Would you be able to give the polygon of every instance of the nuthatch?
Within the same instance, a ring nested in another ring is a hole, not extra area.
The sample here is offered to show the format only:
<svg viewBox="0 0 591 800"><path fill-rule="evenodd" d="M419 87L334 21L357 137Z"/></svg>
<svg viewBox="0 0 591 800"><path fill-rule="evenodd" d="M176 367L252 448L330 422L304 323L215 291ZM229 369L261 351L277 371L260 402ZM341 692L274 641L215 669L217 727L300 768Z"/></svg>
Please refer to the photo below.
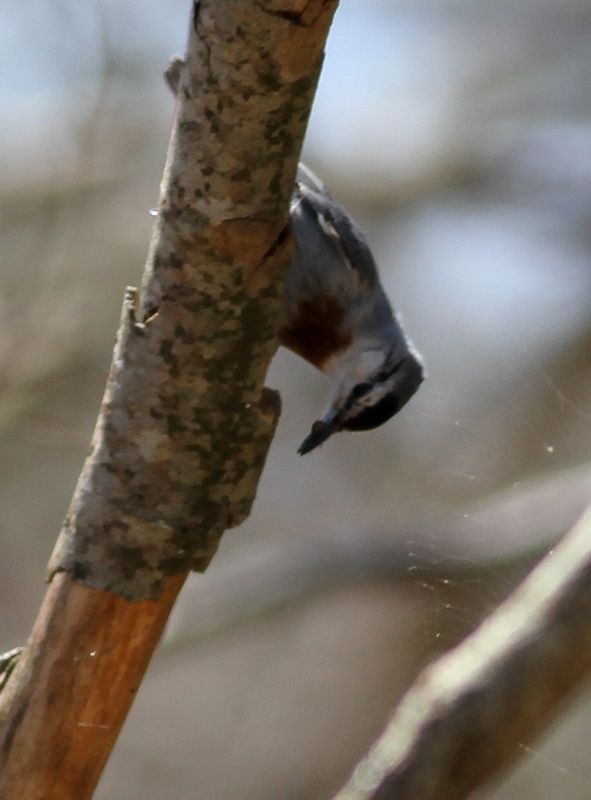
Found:
<svg viewBox="0 0 591 800"><path fill-rule="evenodd" d="M381 286L375 261L363 234L343 207L330 196L321 182L306 166L300 164L290 208L290 218L296 241L296 250L287 278L284 308L285 318L280 338L282 344L304 358L330 377L334 387L330 403L323 417L314 423L298 452L303 456L324 442L334 433L343 430L357 431L372 429L384 423L404 406L416 391L424 377L422 362L392 310Z"/></svg>

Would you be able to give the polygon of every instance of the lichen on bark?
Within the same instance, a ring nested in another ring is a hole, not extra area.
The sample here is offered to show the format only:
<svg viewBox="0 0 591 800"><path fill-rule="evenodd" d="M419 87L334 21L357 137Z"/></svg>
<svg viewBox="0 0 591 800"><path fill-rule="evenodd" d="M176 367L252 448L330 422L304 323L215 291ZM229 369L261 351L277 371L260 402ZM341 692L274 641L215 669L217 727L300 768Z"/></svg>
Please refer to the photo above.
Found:
<svg viewBox="0 0 591 800"><path fill-rule="evenodd" d="M172 80L177 87L176 112L152 238L141 289L127 291L109 378L92 445L50 564L50 575L64 569L82 583L138 600L158 596L166 576L189 569L205 569L225 529L238 524L248 515L279 414L279 395L264 387L265 373L277 346L283 279L293 251L287 214L299 153L322 60L324 42L337 1L250 2L239 0L202 0L195 10L185 61L176 65Z"/></svg>

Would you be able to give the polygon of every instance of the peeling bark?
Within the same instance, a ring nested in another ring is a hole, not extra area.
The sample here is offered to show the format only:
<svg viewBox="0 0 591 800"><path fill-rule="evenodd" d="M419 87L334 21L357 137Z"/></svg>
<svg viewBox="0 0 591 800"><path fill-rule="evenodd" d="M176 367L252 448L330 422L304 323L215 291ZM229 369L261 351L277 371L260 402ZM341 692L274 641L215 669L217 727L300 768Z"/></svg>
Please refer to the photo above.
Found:
<svg viewBox="0 0 591 800"><path fill-rule="evenodd" d="M293 248L286 222L296 167L321 62L324 42L337 0L324 1L305 28L269 11L274 4L242 0L206 0L194 5L186 61L176 60L166 73L169 84L177 90L177 109L161 190L159 206L141 290L127 289L110 373L89 456L85 464L50 564L50 584L27 646L18 659L10 653L0 664L0 796L5 800L90 800L188 569L205 569L225 528L239 523L248 514L279 412L279 395L263 387L265 372L277 346L283 279ZM295 0L282 5L299 13L307 6Z"/></svg>
<svg viewBox="0 0 591 800"><path fill-rule="evenodd" d="M263 388L266 369L277 347L282 281L293 248L286 221L297 161L321 64L324 43L336 2L255 2L202 0L195 10L186 59L172 61L165 78L177 94L177 111L141 293L128 289L109 379L93 442L50 565L50 576L63 569L81 583L134 599L157 597L167 576L207 566L225 529L239 524L248 515L279 413L279 395Z"/></svg>

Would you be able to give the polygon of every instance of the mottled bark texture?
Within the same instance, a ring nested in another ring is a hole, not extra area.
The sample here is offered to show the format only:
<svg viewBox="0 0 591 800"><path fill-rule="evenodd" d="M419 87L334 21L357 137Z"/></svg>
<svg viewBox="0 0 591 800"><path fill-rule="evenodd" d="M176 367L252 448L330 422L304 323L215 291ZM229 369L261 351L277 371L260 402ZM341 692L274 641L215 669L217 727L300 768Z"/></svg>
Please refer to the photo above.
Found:
<svg viewBox="0 0 591 800"><path fill-rule="evenodd" d="M321 62L324 42L337 0L205 0L194 8L186 60L167 72L168 83L178 87L176 115L161 192L160 203L141 292L127 290L110 374L92 445L50 565L50 585L24 653L7 655L0 663L0 798L7 800L89 800L189 568L205 569L225 528L241 521L249 510L278 415L278 396L262 387L267 367L276 348L283 274L289 265L291 250L287 219L296 166Z"/></svg>
<svg viewBox="0 0 591 800"><path fill-rule="evenodd" d="M564 701L591 671L591 508L573 530L535 569L511 597L464 642L425 671L404 698L387 729L334 800L460 800L523 754L523 747L553 719Z"/></svg>
<svg viewBox="0 0 591 800"><path fill-rule="evenodd" d="M208 566L224 530L240 523L248 514L279 413L278 394L262 388L268 365L276 349L283 278L292 251L287 219L297 161L322 60L324 43L337 0L203 0L195 6L185 63L177 61L166 77L178 89L176 115L161 191L159 207L141 292L128 289L109 379L92 446L50 564L50 575L63 569L84 584L134 599L157 597L167 576Z"/></svg>

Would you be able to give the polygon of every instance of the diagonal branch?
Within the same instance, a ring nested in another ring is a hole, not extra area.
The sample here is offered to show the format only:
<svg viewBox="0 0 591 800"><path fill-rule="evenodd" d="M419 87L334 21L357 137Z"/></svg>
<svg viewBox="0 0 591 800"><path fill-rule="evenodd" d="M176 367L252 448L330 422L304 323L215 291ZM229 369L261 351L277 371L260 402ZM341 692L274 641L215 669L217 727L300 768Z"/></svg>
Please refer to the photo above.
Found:
<svg viewBox="0 0 591 800"><path fill-rule="evenodd" d="M278 396L262 386L269 362L276 349L283 277L292 253L287 219L296 166L322 60L324 43L338 0L203 0L194 6L186 57L171 80L178 86L175 120L161 189L160 204L140 293L127 290L111 369L92 445L51 561L49 588L29 642L0 695L0 796L5 800L83 800L90 797L182 583L190 569L204 569L214 554L223 531L247 517L279 412Z"/></svg>
<svg viewBox="0 0 591 800"><path fill-rule="evenodd" d="M262 390L267 367L276 348L281 300L281 278L290 260L291 244L286 225L295 169L322 57L322 48L335 3L322 3L315 23L305 28L267 11L263 3L203 1L195 8L185 63L174 62L177 107L159 207L140 297L128 291L103 408L95 433L93 451L84 468L70 512L52 560L52 571L64 569L86 584L136 599L157 596L166 576L207 566L224 530L241 522L248 513L278 413L278 398Z"/></svg>
<svg viewBox="0 0 591 800"><path fill-rule="evenodd" d="M532 739L553 719L566 699L591 671L591 508L559 545L536 568L508 600L465 641L426 670L403 699L387 729L334 800L460 800L519 757L519 744Z"/></svg>

